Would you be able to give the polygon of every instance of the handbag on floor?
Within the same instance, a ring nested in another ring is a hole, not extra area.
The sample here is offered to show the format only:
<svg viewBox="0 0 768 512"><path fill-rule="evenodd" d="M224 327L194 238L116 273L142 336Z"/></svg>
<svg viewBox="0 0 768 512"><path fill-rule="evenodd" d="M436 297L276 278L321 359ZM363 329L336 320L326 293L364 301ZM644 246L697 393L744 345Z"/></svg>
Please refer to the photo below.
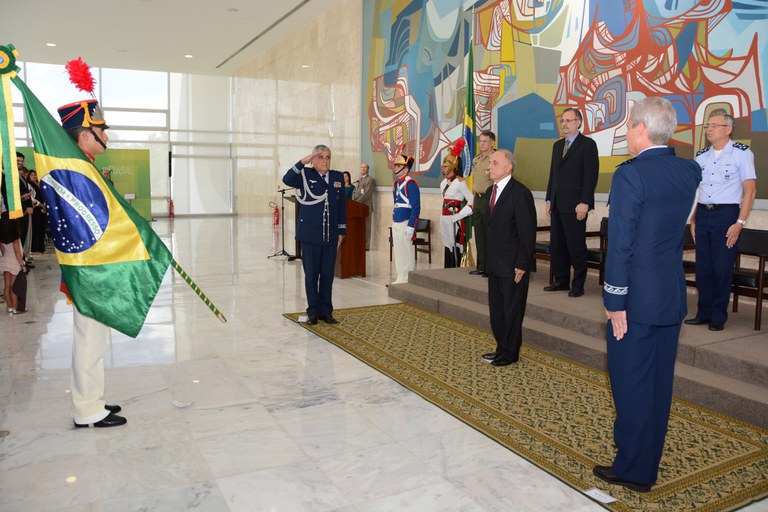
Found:
<svg viewBox="0 0 768 512"><path fill-rule="evenodd" d="M20 271L17 275L12 287L13 292L18 298L17 306L16 310L19 312L23 312L26 311L27 282L27 276L26 272L22 272Z"/></svg>

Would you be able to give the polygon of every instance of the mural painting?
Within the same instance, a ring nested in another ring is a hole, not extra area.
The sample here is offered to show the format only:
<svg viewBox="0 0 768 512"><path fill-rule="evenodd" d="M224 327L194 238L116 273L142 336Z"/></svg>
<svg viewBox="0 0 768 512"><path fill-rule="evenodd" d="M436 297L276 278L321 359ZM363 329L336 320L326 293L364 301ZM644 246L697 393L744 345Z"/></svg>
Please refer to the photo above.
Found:
<svg viewBox="0 0 768 512"><path fill-rule="evenodd" d="M768 2L719 0L453 0L365 0L365 36L370 49L364 57L364 82L367 86L363 132L369 136L362 155L373 163L379 185L390 182L390 163L402 150L416 157L415 173L422 187L436 187L440 180L440 158L462 134L468 57L472 47L476 130L491 129L498 135L498 146L514 151L518 165L517 177L534 190L545 190L552 144L559 136L557 118L565 107L578 107L584 116L583 132L597 141L601 160L601 176L597 192L607 192L615 165L628 158L625 133L628 114L634 101L647 96L664 96L676 106L679 124L673 143L679 155L691 157L707 143L702 125L713 108L726 108L736 120L733 138L752 146L758 169L758 198L768 199L768 118L766 110L768 71Z"/></svg>

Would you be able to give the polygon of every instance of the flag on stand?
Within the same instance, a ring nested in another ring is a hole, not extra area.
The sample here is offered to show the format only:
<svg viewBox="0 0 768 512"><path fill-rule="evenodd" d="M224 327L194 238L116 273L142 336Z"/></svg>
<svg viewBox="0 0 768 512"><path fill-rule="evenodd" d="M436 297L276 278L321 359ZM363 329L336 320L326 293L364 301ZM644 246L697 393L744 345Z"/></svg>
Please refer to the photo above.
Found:
<svg viewBox="0 0 768 512"><path fill-rule="evenodd" d="M172 257L171 253L145 220L120 196L112 190L90 160L21 80L15 76L12 80L22 94L28 124L32 135L36 168L40 181L43 198L48 208L49 221L57 256L68 292L79 312L131 337L138 336Z"/></svg>
<svg viewBox="0 0 768 512"><path fill-rule="evenodd" d="M469 43L467 72L466 79L466 90L465 113L463 131L463 136L466 143L463 149L462 158L464 168L463 175L470 190L473 191L472 163L473 164L475 144L475 126L474 122L475 116L474 83L473 52L474 41L473 40L473 30L470 30ZM472 225L472 216L466 217L466 235L463 253L462 266L475 267L474 261L471 255L470 244L473 232ZM474 10L471 16L471 24L474 25Z"/></svg>

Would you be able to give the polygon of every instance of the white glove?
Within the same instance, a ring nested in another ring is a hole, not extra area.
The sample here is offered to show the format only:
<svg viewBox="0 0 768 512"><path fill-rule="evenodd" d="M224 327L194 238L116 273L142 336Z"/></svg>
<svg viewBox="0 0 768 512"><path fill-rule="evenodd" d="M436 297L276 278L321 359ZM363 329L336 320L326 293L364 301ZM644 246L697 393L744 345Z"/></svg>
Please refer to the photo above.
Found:
<svg viewBox="0 0 768 512"><path fill-rule="evenodd" d="M462 219L456 214L452 215L451 216L451 221L452 223L456 223L460 221Z"/></svg>
<svg viewBox="0 0 768 512"><path fill-rule="evenodd" d="M414 234L414 230L415 231L413 227L407 227L405 231L405 234L406 240L412 240Z"/></svg>

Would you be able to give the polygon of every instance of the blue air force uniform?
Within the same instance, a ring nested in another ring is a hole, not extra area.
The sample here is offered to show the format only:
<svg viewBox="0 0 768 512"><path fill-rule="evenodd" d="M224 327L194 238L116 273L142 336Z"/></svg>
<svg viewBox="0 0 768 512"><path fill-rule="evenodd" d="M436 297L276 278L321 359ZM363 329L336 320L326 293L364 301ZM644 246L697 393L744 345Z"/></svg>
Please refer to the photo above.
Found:
<svg viewBox="0 0 768 512"><path fill-rule="evenodd" d="M346 234L346 201L343 174L337 171L329 170L325 177L312 167L305 167L300 160L283 176L284 185L297 189L296 196L300 203L299 215L295 238L302 243L302 263L305 275L305 286L308 304L307 315L321 317L331 315L333 311L332 300L332 288L339 236Z"/></svg>
<svg viewBox="0 0 768 512"><path fill-rule="evenodd" d="M729 140L721 152L716 157L714 148L709 146L699 151L695 157L702 169L702 180L699 187L699 194L695 217L696 259L696 283L699 296L696 317L716 326L725 324L728 316L727 309L729 301L735 260L738 246L726 247L727 230L737 221L743 196L743 181L757 179L754 164L754 155L747 145Z"/></svg>
<svg viewBox="0 0 768 512"><path fill-rule="evenodd" d="M675 361L681 323L687 312L686 285L682 262L684 229L701 177L701 170L696 162L675 157L674 149L666 147L652 147L620 165L613 176L609 200L610 207L608 245L604 291L604 306L607 311L626 311L628 329L621 341L616 340L610 321L607 328L608 369L616 411L614 438L618 451L611 470L621 478L636 483L655 483L663 448L671 402Z"/></svg>

